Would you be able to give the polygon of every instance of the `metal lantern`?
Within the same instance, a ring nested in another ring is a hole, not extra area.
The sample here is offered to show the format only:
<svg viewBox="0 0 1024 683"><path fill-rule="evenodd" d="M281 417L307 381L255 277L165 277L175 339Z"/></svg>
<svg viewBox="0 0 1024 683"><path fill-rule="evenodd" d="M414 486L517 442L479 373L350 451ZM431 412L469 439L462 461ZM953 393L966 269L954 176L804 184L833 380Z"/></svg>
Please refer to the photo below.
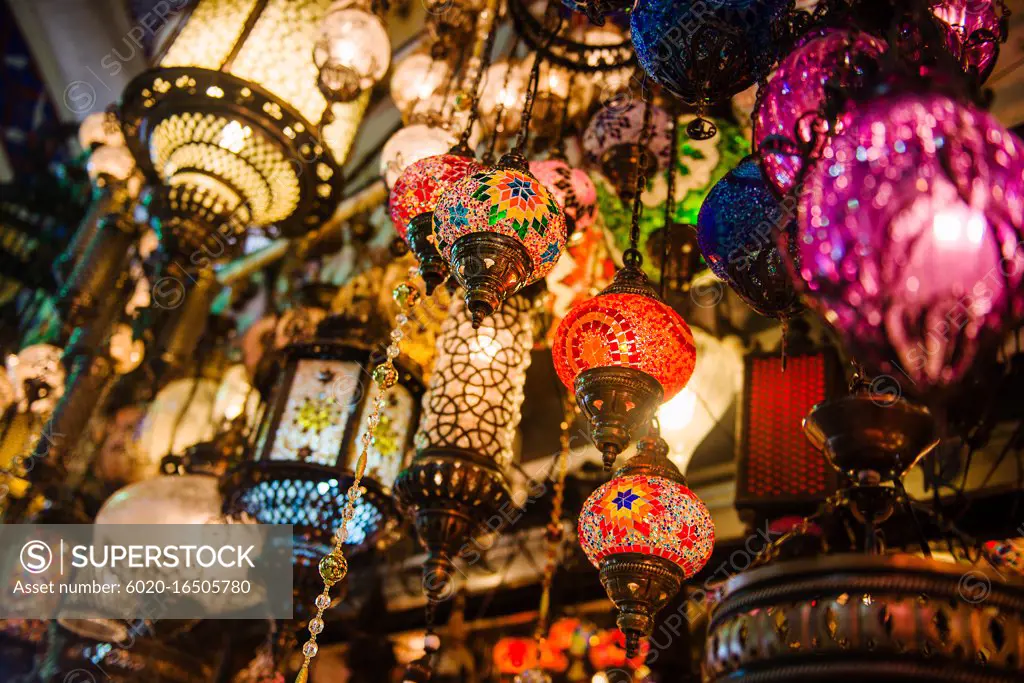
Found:
<svg viewBox="0 0 1024 683"><path fill-rule="evenodd" d="M438 355L428 390L423 399L423 416L416 437L417 454L408 468L401 473L394 488L403 504L415 510L416 531L429 556L424 567L424 587L434 600L446 594L454 569L452 562L465 542L490 529L486 523L497 515L508 514L514 506L504 473L511 463L513 440L521 415L524 382L533 343L530 302L519 296L510 299L484 325L477 327L461 301L454 299L438 340Z"/></svg>
<svg viewBox="0 0 1024 683"><path fill-rule="evenodd" d="M317 87L319 72L311 49L320 35L329 0L203 0L189 10L188 15L152 68L137 77L127 86L120 111L126 140L153 190L147 202L162 240L172 249L189 254L202 246L212 258L240 247L240 239L250 224L271 225L287 235L302 234L327 219L339 203L342 168L369 96L365 94L352 103L331 102Z"/></svg>
<svg viewBox="0 0 1024 683"><path fill-rule="evenodd" d="M226 512L245 512L261 523L294 525L296 566L310 571L317 582L316 565L332 549L332 534L339 527L347 489L351 485L365 422L379 391L368 370L371 366L371 347L352 339L351 321L340 316L328 317L319 326L314 339L294 342L281 351L277 381L267 397L267 409L260 424L252 459L229 474L223 482ZM396 362L398 382L389 392L389 399L368 449L368 463L362 484L366 489L348 526L349 552L372 546L383 531L396 522L396 512L387 489L405 462L419 414L419 402L423 389L419 377Z"/></svg>
<svg viewBox="0 0 1024 683"><path fill-rule="evenodd" d="M798 681L983 681L995 683L1019 681L1024 670L1024 619L1024 583L1007 579L978 565L959 564L900 554L839 554L771 564L730 578L709 622L703 679L711 683L790 683Z"/></svg>

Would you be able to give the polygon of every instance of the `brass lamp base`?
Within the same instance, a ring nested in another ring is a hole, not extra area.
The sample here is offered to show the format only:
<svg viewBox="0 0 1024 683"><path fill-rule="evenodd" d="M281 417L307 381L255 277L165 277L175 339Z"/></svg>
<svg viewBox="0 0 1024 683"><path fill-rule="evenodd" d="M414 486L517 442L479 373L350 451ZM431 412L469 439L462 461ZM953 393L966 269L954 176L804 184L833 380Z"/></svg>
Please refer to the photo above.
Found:
<svg viewBox="0 0 1024 683"><path fill-rule="evenodd" d="M865 389L853 394L825 401L814 407L804 420L803 425L806 436L815 447L821 449L834 467L857 481L895 480L901 477L922 457L931 451L938 443L937 427L932 416L926 408L912 404L901 398L894 400L890 396Z"/></svg>
<svg viewBox="0 0 1024 683"><path fill-rule="evenodd" d="M1007 683L1021 680L1024 665L1024 586L976 566L926 559L904 554L881 555L839 554L772 564L731 577L710 618L703 671L707 683L814 683L832 681Z"/></svg>
<svg viewBox="0 0 1024 683"><path fill-rule="evenodd" d="M578 404L590 421L591 437L598 449L602 452L605 469L610 472L617 457L628 445L635 430L649 421L662 402L664 393L661 383L646 373L629 367L607 366L582 371L575 379L574 390Z"/></svg>
<svg viewBox="0 0 1024 683"><path fill-rule="evenodd" d="M495 466L473 453L451 449L429 449L419 453L407 469L403 470L396 479L394 490L401 503L414 511L414 523L420 542L429 554L423 569L424 590L431 602L449 598L454 590L455 559L472 539L486 532L499 530L514 504L505 477Z"/></svg>
<svg viewBox="0 0 1024 683"><path fill-rule="evenodd" d="M466 289L465 300L471 313L474 328L478 328L484 319L495 311L501 303L525 285L533 266L529 253L521 243L513 238L495 232L478 232L462 236L452 245L450 257L452 271L458 281Z"/></svg>
<svg viewBox="0 0 1024 683"><path fill-rule="evenodd" d="M436 287L444 283L448 276L448 269L446 263L439 253L433 238L433 213L422 213L413 218L409 223L406 235L406 239L410 249L416 257L419 263L419 273L424 282L427 295L432 295Z"/></svg>
<svg viewBox="0 0 1024 683"><path fill-rule="evenodd" d="M601 561L600 578L608 596L618 609L617 624L625 636L627 658L634 658L639 652L640 639L650 636L653 630L655 616L678 592L683 582L683 572L678 565L662 558L638 553L625 553L607 557Z"/></svg>

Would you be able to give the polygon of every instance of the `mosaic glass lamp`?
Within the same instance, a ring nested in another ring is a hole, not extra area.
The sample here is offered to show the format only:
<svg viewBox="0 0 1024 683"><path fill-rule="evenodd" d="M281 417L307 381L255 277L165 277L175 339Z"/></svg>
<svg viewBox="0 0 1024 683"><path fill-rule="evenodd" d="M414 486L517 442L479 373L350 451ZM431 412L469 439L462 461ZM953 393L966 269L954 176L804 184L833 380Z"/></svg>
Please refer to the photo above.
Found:
<svg viewBox="0 0 1024 683"><path fill-rule="evenodd" d="M167 248L189 254L202 247L213 254L241 250L241 239L250 224L269 226L285 235L299 235L322 223L334 210L340 198L341 170L368 99L368 93L349 103L331 101L317 86L319 71L312 54L330 3L326 0L203 0L189 9L178 31L169 40L153 68L135 77L123 94L120 113L125 138L152 190L147 200L151 219Z"/></svg>
<svg viewBox="0 0 1024 683"><path fill-rule="evenodd" d="M991 74L999 57L1000 44L1006 42L1008 34L1008 19L1010 12L1004 0L932 0L929 4L931 13L939 23L949 51L956 59L964 72L975 76L978 83L983 83Z"/></svg>
<svg viewBox="0 0 1024 683"><path fill-rule="evenodd" d="M424 569L424 586L429 596L437 600L449 592L455 568L452 562L465 542L488 530L487 521L513 505L505 474L513 459L513 441L521 416L524 382L533 343L533 329L530 315L531 303L520 296L515 296L478 328L460 300L454 299L438 340L436 364L423 403L423 415L415 440L417 453L409 467L400 474L394 489L404 505L415 511L415 526L420 540L429 553Z"/></svg>
<svg viewBox="0 0 1024 683"><path fill-rule="evenodd" d="M559 325L552 347L553 360L557 374L565 386L575 394L583 413L589 418L592 438L603 455L606 469L611 469L619 453L626 448L634 431L648 422L662 403L673 398L685 387L695 368L696 349L692 333L680 315L657 298L636 262L631 262L617 273L612 284L598 295L572 309Z"/></svg>
<svg viewBox="0 0 1024 683"><path fill-rule="evenodd" d="M530 171L545 187L553 197L565 216L568 235L573 235L578 230L583 231L589 228L596 221L597 196L594 184L583 170L570 167L565 160L556 158L539 161L531 161L529 165Z"/></svg>
<svg viewBox="0 0 1024 683"><path fill-rule="evenodd" d="M669 165L672 145L672 118L661 108L640 101L631 101L621 106L610 106L602 108L591 120L584 133L582 141L584 151L588 160L599 167L604 176L608 178L623 201L630 202L637 191L635 175L639 163L647 180ZM644 120L648 106L650 119L649 132L645 133Z"/></svg>
<svg viewBox="0 0 1024 683"><path fill-rule="evenodd" d="M656 613L679 592L682 583L700 571L709 559L714 545L714 525L707 507L687 486L677 467L668 460L668 445L656 435L639 440L636 455L608 482L597 489L584 503L579 520L578 536L586 556L599 571L602 584L618 609L617 625L625 635L627 659L636 656L640 648L640 639L651 634Z"/></svg>
<svg viewBox="0 0 1024 683"><path fill-rule="evenodd" d="M448 276L447 266L437 250L433 232L433 215L442 194L468 175L484 170L472 157L456 153L446 153L421 159L407 167L392 187L389 205L392 221L397 232L407 243L420 264L419 270L429 296Z"/></svg>
<svg viewBox="0 0 1024 683"><path fill-rule="evenodd" d="M295 546L293 559L300 579L308 573L313 583L319 582L316 565L332 549L332 535L340 525L346 491L352 482L365 422L379 391L367 368L372 367L370 346L350 340L351 319L332 315L319 324L315 337L293 343L281 350L276 384L269 392L266 411L260 424L252 459L228 474L223 483L226 513L246 513L261 524L294 524ZM388 489L405 461L419 413L419 401L423 390L419 379L396 359L398 382L389 392L389 402L372 437L363 484L366 490L355 508L355 518L348 524L347 554L369 547L398 519Z"/></svg>
<svg viewBox="0 0 1024 683"><path fill-rule="evenodd" d="M448 263L452 274L465 289L465 301L472 315L473 326L477 327L509 297L524 287L545 277L554 267L565 246L566 236L565 218L555 199L539 180L530 173L523 158L514 152L504 156L497 167L469 175L441 196L434 214L434 231L439 251Z"/></svg>

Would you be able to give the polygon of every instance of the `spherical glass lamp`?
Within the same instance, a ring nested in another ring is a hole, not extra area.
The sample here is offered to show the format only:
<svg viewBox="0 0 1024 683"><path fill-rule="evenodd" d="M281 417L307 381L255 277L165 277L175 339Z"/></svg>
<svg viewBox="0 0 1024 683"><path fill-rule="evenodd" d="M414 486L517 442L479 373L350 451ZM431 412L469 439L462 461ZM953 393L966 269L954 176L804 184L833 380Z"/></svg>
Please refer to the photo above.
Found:
<svg viewBox="0 0 1024 683"><path fill-rule="evenodd" d="M325 97L330 101L350 102L382 80L387 73L391 60L390 37L382 20L372 12L366 4L357 0L337 0L331 5L323 21L321 35L314 48L314 60L319 70L319 86Z"/></svg>
<svg viewBox="0 0 1024 683"><path fill-rule="evenodd" d="M457 142L456 136L446 129L421 123L417 123L400 129L388 139L381 151L380 170L388 188L392 188L404 170L413 163L422 159L447 153Z"/></svg>
<svg viewBox="0 0 1024 683"><path fill-rule="evenodd" d="M440 93L451 77L451 68L446 61L434 59L428 53L416 53L396 64L389 82L392 100L406 122L419 103L431 100L435 94Z"/></svg>
<svg viewBox="0 0 1024 683"><path fill-rule="evenodd" d="M128 148L124 146L114 146L106 145L94 149L90 154L87 163L87 172L90 179L93 183L97 183L101 178L106 177L118 181L126 181L134 172L136 167L135 160Z"/></svg>
<svg viewBox="0 0 1024 683"><path fill-rule="evenodd" d="M612 183L623 201L629 202L636 193L636 173L639 156L640 167L648 180L669 164L672 142L672 124L670 116L661 108L642 102L630 101L620 106L604 107L592 118L583 135L582 143L585 154L590 162L598 165L602 172ZM644 126L645 110L650 107L650 122L646 132Z"/></svg>
<svg viewBox="0 0 1024 683"><path fill-rule="evenodd" d="M829 130L828 114L825 110L827 89L850 87L859 76L886 51L886 43L864 32L830 29L812 33L803 39L793 51L783 59L759 96L753 118L753 146L758 150L767 179L780 195L791 190L804 164L804 157L819 155L827 137L842 129L851 116L849 112L840 115L834 130Z"/></svg>
<svg viewBox="0 0 1024 683"><path fill-rule="evenodd" d="M610 598L618 608L617 624L626 637L626 657L631 658L638 654L641 639L652 634L655 614L679 591L682 583L700 571L709 559L714 545L714 525L707 507L686 485L684 478L667 457L668 446L661 438L649 436L638 442L637 454L606 483L594 491L584 504L578 521L578 535L582 549L593 565L599 569L601 581Z"/></svg>
<svg viewBox="0 0 1024 683"><path fill-rule="evenodd" d="M556 201L540 181L530 174L523 159L513 154L506 154L497 167L466 176L441 196L434 214L434 231L438 249L449 264L450 271L466 290L465 299L476 326L497 309L503 301L520 289L545 277L553 268L566 243L565 218Z"/></svg>
<svg viewBox="0 0 1024 683"><path fill-rule="evenodd" d="M482 171L484 167L471 157L455 153L447 153L419 160L405 169L392 188L389 205L393 225L398 233L407 243L419 262L419 272L424 281L428 296L448 277L447 267L437 250L433 232L433 213L442 194L468 175Z"/></svg>
<svg viewBox="0 0 1024 683"><path fill-rule="evenodd" d="M13 387L20 412L28 411L45 418L51 413L64 393L66 372L61 361L63 353L60 348L47 344L34 344L23 349L16 354L9 355L6 360L7 373Z"/></svg>
<svg viewBox="0 0 1024 683"><path fill-rule="evenodd" d="M491 130L497 129L503 135L510 135L519 130L523 104L529 79L529 67L521 60L512 60L502 59L490 65L484 74L478 105L481 122Z"/></svg>
<svg viewBox="0 0 1024 683"><path fill-rule="evenodd" d="M745 89L767 73L775 62L777 51L776 37L787 15L788 0L707 0L701 3L680 3L673 0L639 0L630 17L632 39L639 64L647 74L673 94L702 111L709 105L726 99ZM687 129L691 137L704 138L713 136L716 130L706 119L698 118Z"/></svg>
<svg viewBox="0 0 1024 683"><path fill-rule="evenodd" d="M685 387L693 372L696 352L692 332L680 315L657 298L636 264L632 263L617 274L614 282L600 294L572 309L559 325L552 347L553 360L557 374L565 386L574 393L583 412L589 418L592 438L603 455L606 468L611 469L617 456L626 448L635 430L648 422L662 403L673 398Z"/></svg>
<svg viewBox="0 0 1024 683"><path fill-rule="evenodd" d="M848 349L869 372L911 379L903 389L941 400L944 390L952 390L982 361L990 357L1010 327L1024 316L1024 249L1024 145L988 113L939 94L900 93L878 98L860 107L853 121L824 148L821 159L809 173L800 202L796 242L800 263L787 263L806 292L805 300L836 329Z"/></svg>
<svg viewBox="0 0 1024 683"><path fill-rule="evenodd" d="M117 147L125 145L125 140L121 130L120 125L115 114L108 112L93 112L84 118L79 126L78 135L79 143L83 150L90 150L104 145Z"/></svg>
<svg viewBox="0 0 1024 683"><path fill-rule="evenodd" d="M529 167L531 172L546 188L562 210L565 218L569 237L577 230L586 230L595 222L597 198L593 183L584 171L570 167L567 162L561 159L550 159L530 162Z"/></svg>
<svg viewBox="0 0 1024 683"><path fill-rule="evenodd" d="M700 249L711 270L724 281L752 308L760 314L786 321L802 309L799 297L783 262L784 257L798 262L795 246L788 242L790 253L784 256L780 253L776 237L778 233L795 233L796 214L791 204L780 201L771 189L756 159L749 156L714 185L701 208L697 223L697 238Z"/></svg>

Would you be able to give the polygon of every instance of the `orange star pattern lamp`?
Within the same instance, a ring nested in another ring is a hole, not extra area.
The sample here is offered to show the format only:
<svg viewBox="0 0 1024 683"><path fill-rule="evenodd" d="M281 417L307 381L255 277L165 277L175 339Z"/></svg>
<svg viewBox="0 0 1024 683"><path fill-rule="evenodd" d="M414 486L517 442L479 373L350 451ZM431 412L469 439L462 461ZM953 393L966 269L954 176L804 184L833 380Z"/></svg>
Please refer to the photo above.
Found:
<svg viewBox="0 0 1024 683"><path fill-rule="evenodd" d="M608 482L596 490L584 504L579 521L578 534L582 548L594 566L599 569L602 585L618 609L617 624L625 636L627 658L637 657L642 639L651 634L656 613L678 592L683 582L700 571L709 559L714 545L714 526L706 505L686 486L684 477L668 458L668 444L655 433L639 441L636 455Z"/></svg>
<svg viewBox="0 0 1024 683"><path fill-rule="evenodd" d="M606 469L611 470L617 456L629 444L633 431L649 421L662 402L671 399L685 387L693 372L696 358L696 348L691 330L679 314L657 298L638 264L628 259L628 265L617 273L612 284L600 294L570 310L557 329L552 347L554 365L559 378L576 396L577 402L590 421L591 437L603 455Z"/></svg>

